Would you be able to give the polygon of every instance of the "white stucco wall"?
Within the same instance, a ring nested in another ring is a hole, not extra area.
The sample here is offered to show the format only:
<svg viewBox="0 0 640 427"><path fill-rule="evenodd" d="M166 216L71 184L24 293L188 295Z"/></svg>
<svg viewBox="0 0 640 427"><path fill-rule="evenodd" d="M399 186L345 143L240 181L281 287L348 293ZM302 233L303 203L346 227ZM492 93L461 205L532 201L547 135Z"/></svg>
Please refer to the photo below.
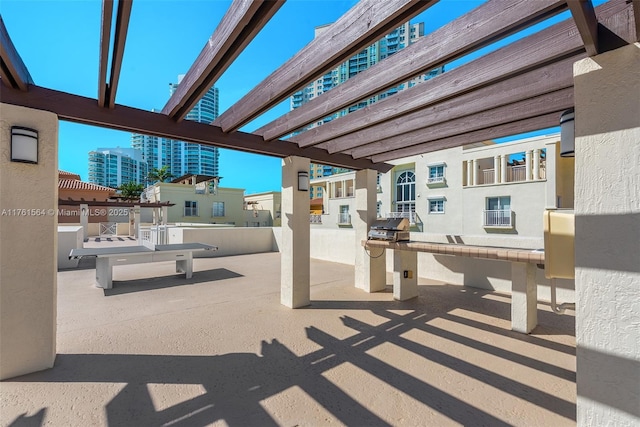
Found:
<svg viewBox="0 0 640 427"><path fill-rule="evenodd" d="M577 422L579 426L640 426L640 43L619 49L577 62L574 66L575 98L576 169L575 200L575 250L577 306L576 319L577 367Z"/></svg>
<svg viewBox="0 0 640 427"><path fill-rule="evenodd" d="M217 251L210 251L194 253L194 257L215 257L254 253L269 252L277 250L273 229L269 227L233 227L225 228L217 227L213 228L197 227L171 227L169 230L169 243L191 243L195 242L213 245L219 248Z"/></svg>
<svg viewBox="0 0 640 427"><path fill-rule="evenodd" d="M57 243L58 250L57 265L58 269L63 268L73 268L78 266L79 260L77 259L69 259L69 254L72 249L81 248L83 247L83 226L72 226L66 225L66 226L57 226L58 240L58 245Z"/></svg>
<svg viewBox="0 0 640 427"><path fill-rule="evenodd" d="M55 114L0 103L0 212L5 212L0 219L0 380L52 367L55 359L56 349L57 242L57 218L52 212L57 212L58 198L58 120ZM11 126L21 126L38 131L38 164L33 164L10 162ZM6 213L17 209L23 210L24 214Z"/></svg>

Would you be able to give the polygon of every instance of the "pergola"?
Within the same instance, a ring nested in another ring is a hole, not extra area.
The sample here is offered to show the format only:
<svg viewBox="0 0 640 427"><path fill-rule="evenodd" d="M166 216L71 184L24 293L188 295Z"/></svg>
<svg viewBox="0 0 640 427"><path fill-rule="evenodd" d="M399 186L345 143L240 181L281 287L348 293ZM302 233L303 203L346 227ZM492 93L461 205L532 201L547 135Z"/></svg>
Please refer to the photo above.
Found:
<svg viewBox="0 0 640 427"><path fill-rule="evenodd" d="M146 111L115 103L132 4L132 0L117 1L116 22L112 22L114 0L103 0L99 70L96 98L88 98L36 85L12 43L4 25L0 20L2 103L53 113L62 120L283 158L282 303L294 308L309 304L308 273L309 241L308 194L297 191L297 172L307 170L309 161L356 170L356 246L366 234L367 227L375 217L375 174L391 170L390 160L559 125L560 112L576 106L576 135L586 146L597 146L597 135L614 135L605 139L620 152L625 147L636 151L638 122L638 65L637 43L640 39L640 0L611 0L595 8L590 0L490 0L340 85L249 134L238 129L413 17L435 4L435 0L362 0L209 125L185 120L186 114L224 72L282 5L283 1L235 0L176 90L160 113ZM621 180L630 202L617 199L612 191L600 191L589 174L603 174L598 155L581 157L576 149L576 212L576 268L578 367L578 423L584 422L592 412L615 424L607 408L639 416L636 410L611 398L626 393L637 396L637 366L624 340L616 341L610 324L624 332L629 310L598 311L608 300L594 289L604 283L629 293L640 271L630 257L638 241L637 185L638 165L631 166L632 181ZM303 131L306 126L545 20L568 9L572 17L517 40L454 69L318 127ZM385 264L362 255L356 259L356 285L368 291L379 291ZM620 233L602 207L618 206L628 230ZM610 279L610 270L621 272L631 281ZM609 387L597 382L607 372L613 376ZM600 97L594 101L588 95L595 86ZM609 116L608 111L629 114L619 119ZM621 94L619 99L607 99L607 93ZM592 350L605 347L614 355Z"/></svg>
<svg viewBox="0 0 640 427"><path fill-rule="evenodd" d="M327 92L251 133L239 132L239 128L412 17L434 5L436 1L419 0L361 1L208 126L183 120L186 115L284 3L280 1L234 1L176 91L159 114L115 103L132 2L118 1L116 20L112 23L114 0L104 0L101 27L100 65L96 99L92 99L37 86L13 46L3 22L0 29L2 40L2 102L53 112L62 120L280 157L299 156L315 162L355 169L390 170L386 161L503 136L557 126L561 112L574 105L572 63L589 55L595 55L638 40L638 1L612 0L595 9L589 0L491 0L345 82L338 89ZM402 92L285 140L279 139L321 119L419 75L461 57L568 9L572 17ZM113 30L115 44L108 43ZM111 57L111 70L106 68Z"/></svg>

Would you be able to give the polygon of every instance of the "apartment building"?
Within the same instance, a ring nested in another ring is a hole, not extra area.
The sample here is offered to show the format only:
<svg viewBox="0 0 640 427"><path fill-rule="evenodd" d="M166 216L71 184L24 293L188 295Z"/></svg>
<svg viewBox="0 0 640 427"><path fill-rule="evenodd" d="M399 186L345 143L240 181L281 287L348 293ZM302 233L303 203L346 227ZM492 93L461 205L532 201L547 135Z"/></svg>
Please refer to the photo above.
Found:
<svg viewBox="0 0 640 427"><path fill-rule="evenodd" d="M88 175L90 183L113 188L117 188L126 183L146 183L148 172L148 166L139 150L132 148L117 148L99 148L89 153Z"/></svg>
<svg viewBox="0 0 640 427"><path fill-rule="evenodd" d="M544 247L543 234L543 212L547 209L573 209L573 177L574 159L559 157L559 135L551 135L498 144L486 142L429 153L394 161L395 167L387 173L378 175L377 211L378 217L404 217L410 219L412 240L473 245L536 249ZM418 269L429 278L471 286L510 291L505 265L493 262L420 253L419 262L426 265ZM351 219L355 214L355 171L311 180L313 185L323 187L323 213L311 215L312 236L318 239L314 244L322 245L323 231L330 230L352 231ZM572 289L573 285L567 281L559 281L562 287ZM539 283L545 282L542 270L538 273ZM330 233L335 241L336 233Z"/></svg>

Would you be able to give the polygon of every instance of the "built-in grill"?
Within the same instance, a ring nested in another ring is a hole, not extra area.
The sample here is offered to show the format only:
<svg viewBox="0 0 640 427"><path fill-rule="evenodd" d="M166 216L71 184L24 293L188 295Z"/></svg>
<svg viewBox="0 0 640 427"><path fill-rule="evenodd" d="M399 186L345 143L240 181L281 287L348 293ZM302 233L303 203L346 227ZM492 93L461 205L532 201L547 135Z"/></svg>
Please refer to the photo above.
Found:
<svg viewBox="0 0 640 427"><path fill-rule="evenodd" d="M369 239L392 241L410 241L409 222L407 218L386 218L374 221L368 234Z"/></svg>

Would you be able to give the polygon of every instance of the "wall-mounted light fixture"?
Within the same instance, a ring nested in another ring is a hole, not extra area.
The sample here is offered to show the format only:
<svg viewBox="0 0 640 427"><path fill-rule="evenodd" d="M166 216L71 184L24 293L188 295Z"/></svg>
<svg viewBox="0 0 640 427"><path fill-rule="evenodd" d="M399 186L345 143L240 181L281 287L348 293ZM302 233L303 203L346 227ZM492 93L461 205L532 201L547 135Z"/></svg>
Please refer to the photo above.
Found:
<svg viewBox="0 0 640 427"><path fill-rule="evenodd" d="M560 117L561 134L560 149L560 153L561 157L575 157L574 146L575 148L575 132L574 119L575 115L574 108L570 108L562 113Z"/></svg>
<svg viewBox="0 0 640 427"><path fill-rule="evenodd" d="M35 130L16 126L11 127L11 161L36 164L38 163L38 132Z"/></svg>
<svg viewBox="0 0 640 427"><path fill-rule="evenodd" d="M309 191L309 172L305 171L299 171L298 174L298 190L301 191Z"/></svg>

